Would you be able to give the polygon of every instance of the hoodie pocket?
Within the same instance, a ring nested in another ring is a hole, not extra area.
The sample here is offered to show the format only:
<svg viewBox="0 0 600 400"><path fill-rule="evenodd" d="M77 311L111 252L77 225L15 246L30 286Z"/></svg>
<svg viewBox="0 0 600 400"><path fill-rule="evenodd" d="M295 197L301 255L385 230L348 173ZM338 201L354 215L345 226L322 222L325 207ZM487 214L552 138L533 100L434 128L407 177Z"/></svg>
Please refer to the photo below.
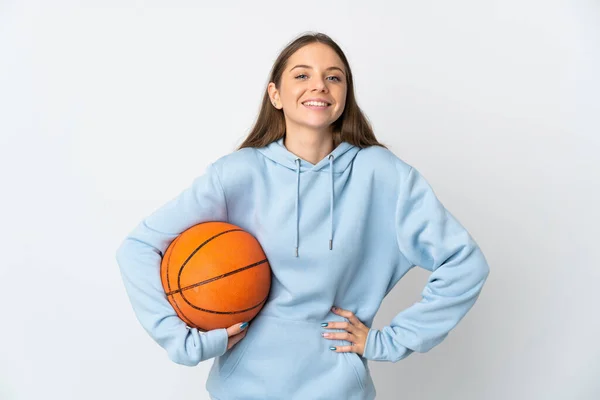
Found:
<svg viewBox="0 0 600 400"><path fill-rule="evenodd" d="M347 341L326 339L321 336L321 332L334 332L339 330L326 329L320 326L322 321L307 321L289 320L260 314L250 323L246 337L221 358L219 371L220 379L231 389L244 386L245 395L249 398L286 393L293 393L296 398L315 398L314 394L318 391L323 398L352 398L356 393L364 391L369 372L357 353L339 353L328 349L332 346L349 345ZM345 321L342 317L332 314L325 321ZM233 398L235 393L230 393Z"/></svg>
<svg viewBox="0 0 600 400"><path fill-rule="evenodd" d="M251 330L249 326L245 337L222 355L222 356L218 358L219 365L219 372L221 375L222 379L226 379L233 371L243 356L250 344L251 339L250 334Z"/></svg>
<svg viewBox="0 0 600 400"><path fill-rule="evenodd" d="M365 388L365 384L367 377L369 373L367 368L363 362L360 355L356 353L352 352L342 353L346 357L348 361L352 366L356 374L356 378L362 390L366 389ZM341 341L344 343L340 345L346 345L349 343Z"/></svg>

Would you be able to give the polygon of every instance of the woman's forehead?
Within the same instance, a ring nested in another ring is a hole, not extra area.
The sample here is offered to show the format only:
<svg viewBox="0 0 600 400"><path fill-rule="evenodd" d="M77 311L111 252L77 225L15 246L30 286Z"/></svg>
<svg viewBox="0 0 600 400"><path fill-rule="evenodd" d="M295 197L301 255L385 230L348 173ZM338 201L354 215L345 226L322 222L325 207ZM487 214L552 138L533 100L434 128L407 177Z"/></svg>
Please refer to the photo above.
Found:
<svg viewBox="0 0 600 400"><path fill-rule="evenodd" d="M305 46L299 49L293 54L290 57L288 61L288 70L290 70L297 65L303 65L314 68L325 69L331 67L337 67L343 69L343 63L335 51L326 45L318 43L314 43Z"/></svg>

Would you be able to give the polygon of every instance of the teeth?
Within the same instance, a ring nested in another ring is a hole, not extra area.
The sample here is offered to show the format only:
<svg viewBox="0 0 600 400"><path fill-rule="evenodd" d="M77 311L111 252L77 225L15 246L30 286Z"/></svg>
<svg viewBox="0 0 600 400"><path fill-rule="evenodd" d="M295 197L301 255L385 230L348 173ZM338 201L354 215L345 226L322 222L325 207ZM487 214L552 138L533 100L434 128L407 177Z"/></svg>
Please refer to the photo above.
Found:
<svg viewBox="0 0 600 400"><path fill-rule="evenodd" d="M314 106L323 106L321 107L327 106L327 103L317 102L313 101L309 101L309 102L302 103L305 105Z"/></svg>

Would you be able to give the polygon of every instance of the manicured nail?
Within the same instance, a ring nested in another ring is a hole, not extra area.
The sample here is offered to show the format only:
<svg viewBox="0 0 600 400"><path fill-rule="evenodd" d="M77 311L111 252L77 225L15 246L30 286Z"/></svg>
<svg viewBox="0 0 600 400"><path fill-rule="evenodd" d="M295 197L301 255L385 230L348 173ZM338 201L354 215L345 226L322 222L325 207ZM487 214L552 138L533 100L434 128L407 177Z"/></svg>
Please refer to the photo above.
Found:
<svg viewBox="0 0 600 400"><path fill-rule="evenodd" d="M334 306L330 309L333 311L336 311L337 308Z"/></svg>
<svg viewBox="0 0 600 400"><path fill-rule="evenodd" d="M248 322L245 322L240 325L240 329L242 329L242 330L246 328L248 326Z"/></svg>
<svg viewBox="0 0 600 400"><path fill-rule="evenodd" d="M322 327L325 327L329 324L326 322L321 324Z"/></svg>
<svg viewBox="0 0 600 400"><path fill-rule="evenodd" d="M336 347L330 347L330 350L335 351L336 349Z"/></svg>
<svg viewBox="0 0 600 400"><path fill-rule="evenodd" d="M325 332L321 334L323 337L328 337L331 335L329 333Z"/></svg>

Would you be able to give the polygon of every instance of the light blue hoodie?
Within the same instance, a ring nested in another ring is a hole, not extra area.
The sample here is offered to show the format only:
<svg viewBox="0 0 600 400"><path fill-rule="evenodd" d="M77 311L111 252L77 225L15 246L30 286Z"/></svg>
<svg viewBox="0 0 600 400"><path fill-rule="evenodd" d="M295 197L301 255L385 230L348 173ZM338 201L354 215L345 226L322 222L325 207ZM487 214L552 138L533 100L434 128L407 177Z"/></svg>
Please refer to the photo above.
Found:
<svg viewBox="0 0 600 400"><path fill-rule="evenodd" d="M117 257L126 290L138 320L151 337L164 348L172 362L190 366L215 358L206 385L212 399L276 400L366 400L376 398L367 360L396 362L415 352L426 352L441 342L473 306L489 274L489 268L483 253L468 232L443 206L428 183L418 171L384 148L376 146L361 149L344 141L316 165L299 158L285 148L282 138L263 148L244 148L219 158L182 193L141 221L118 248ZM171 241L189 227L206 221L223 221L235 224L255 236L261 244L272 268L272 285L268 300L258 315L250 322L246 336L230 350L226 350L228 338L225 328L204 332L188 327L177 316L163 293L159 272L161 258ZM365 325L370 327L383 299L403 276L416 265L432 272L418 302L397 314L386 327L369 330L363 355L331 351L329 346L348 345L347 341L326 339L320 333L333 330L321 327L322 322L348 320L331 312L332 305L352 311Z"/></svg>

